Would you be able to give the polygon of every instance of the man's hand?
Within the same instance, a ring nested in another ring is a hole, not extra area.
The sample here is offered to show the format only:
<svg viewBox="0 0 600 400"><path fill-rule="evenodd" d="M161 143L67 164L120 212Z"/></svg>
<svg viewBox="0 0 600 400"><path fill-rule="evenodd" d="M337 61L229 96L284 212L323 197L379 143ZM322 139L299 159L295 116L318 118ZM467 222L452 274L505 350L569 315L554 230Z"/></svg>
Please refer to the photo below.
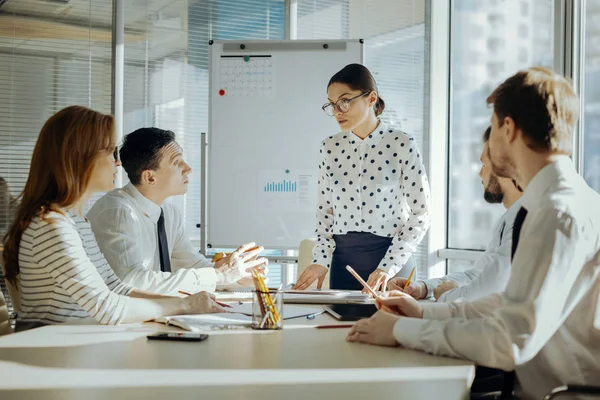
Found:
<svg viewBox="0 0 600 400"><path fill-rule="evenodd" d="M251 270L268 265L268 260L265 258L258 258L258 255L265 249L262 247L258 247L251 251L247 251L256 245L253 243L248 243L240 247L228 256L224 262L214 266L217 274L217 284L220 285L229 284L250 276Z"/></svg>
<svg viewBox="0 0 600 400"><path fill-rule="evenodd" d="M423 281L413 281L405 288L406 283L408 279L402 278L393 278L388 282L387 287L390 290L403 292L410 295L416 299L424 299L427 295L427 287Z"/></svg>
<svg viewBox="0 0 600 400"><path fill-rule="evenodd" d="M388 293L387 292L387 297L383 297L376 300L376 305L379 310L383 310L401 316L416 318L423 318L423 309L419 302L411 296L405 293L398 291L393 291Z"/></svg>
<svg viewBox="0 0 600 400"><path fill-rule="evenodd" d="M457 288L460 286L454 281L450 280L442 282L439 286L438 286L434 289L433 293L436 300L437 300L446 292L455 288Z"/></svg>
<svg viewBox="0 0 600 400"><path fill-rule="evenodd" d="M400 317L386 312L379 311L368 319L359 320L351 330L346 339L351 342L356 342L382 346L397 346L398 344L393 334L393 329L396 322Z"/></svg>

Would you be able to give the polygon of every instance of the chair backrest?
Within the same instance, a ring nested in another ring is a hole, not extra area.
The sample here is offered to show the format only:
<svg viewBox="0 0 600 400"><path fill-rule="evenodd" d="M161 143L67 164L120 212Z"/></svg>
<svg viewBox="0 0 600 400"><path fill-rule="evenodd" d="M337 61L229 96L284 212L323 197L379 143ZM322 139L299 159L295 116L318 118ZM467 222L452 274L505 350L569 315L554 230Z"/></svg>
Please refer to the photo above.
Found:
<svg viewBox="0 0 600 400"><path fill-rule="evenodd" d="M298 276L309 266L312 264L313 258L312 252L315 245L316 241L315 239L304 239L300 244L299 248L298 265ZM326 277L323 283L322 289L329 289L329 276ZM316 288L316 280L310 288Z"/></svg>
<svg viewBox="0 0 600 400"><path fill-rule="evenodd" d="M20 295L18 289L11 283L5 279L5 283L8 293L10 297L14 312L18 313L20 310ZM2 255L2 250L0 250L0 266L2 271L2 275L6 276L6 273Z"/></svg>
<svg viewBox="0 0 600 400"><path fill-rule="evenodd" d="M10 318L8 308L3 295L2 291L0 289L0 336L10 333L12 333L12 330L10 322Z"/></svg>

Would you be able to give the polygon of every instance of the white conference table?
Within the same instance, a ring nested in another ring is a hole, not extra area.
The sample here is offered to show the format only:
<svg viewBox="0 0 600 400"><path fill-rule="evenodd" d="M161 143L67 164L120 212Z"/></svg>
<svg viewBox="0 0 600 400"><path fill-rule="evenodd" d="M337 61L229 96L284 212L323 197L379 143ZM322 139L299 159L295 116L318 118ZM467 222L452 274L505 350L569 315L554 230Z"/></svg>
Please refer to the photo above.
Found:
<svg viewBox="0 0 600 400"><path fill-rule="evenodd" d="M399 348L386 348L345 342L348 329L315 329L312 325L341 324L325 313L312 320L304 318L285 321L283 330L270 332L246 330L213 331L205 342L148 341L145 336L152 332L178 329L155 323L133 324L116 326L82 325L50 326L0 337L0 399L87 399L167 399L198 398L223 399L236 398L268 400L273 399L361 398L452 399L466 399L475 373L474 365L467 361L430 355L420 352Z"/></svg>

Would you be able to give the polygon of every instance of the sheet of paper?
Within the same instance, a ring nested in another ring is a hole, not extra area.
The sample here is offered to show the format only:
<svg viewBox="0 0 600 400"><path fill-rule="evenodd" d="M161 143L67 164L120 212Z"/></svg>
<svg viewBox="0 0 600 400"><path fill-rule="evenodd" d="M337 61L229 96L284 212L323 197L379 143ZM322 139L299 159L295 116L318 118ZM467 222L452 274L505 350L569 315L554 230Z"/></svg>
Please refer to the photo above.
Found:
<svg viewBox="0 0 600 400"><path fill-rule="evenodd" d="M250 325L252 321L251 317L242 314L224 313L218 313L216 314L209 314L191 315L175 316L168 319L172 320L176 320L187 325Z"/></svg>
<svg viewBox="0 0 600 400"><path fill-rule="evenodd" d="M282 166L280 170L274 169L269 169L261 170L258 175L257 187L259 210L264 213L296 212L299 210L312 209L316 195L316 186L315 175L312 171L304 170L296 170Z"/></svg>
<svg viewBox="0 0 600 400"><path fill-rule="evenodd" d="M270 55L256 55L250 56L220 57L220 69L218 95L222 97L271 97L275 95L274 78L274 57Z"/></svg>

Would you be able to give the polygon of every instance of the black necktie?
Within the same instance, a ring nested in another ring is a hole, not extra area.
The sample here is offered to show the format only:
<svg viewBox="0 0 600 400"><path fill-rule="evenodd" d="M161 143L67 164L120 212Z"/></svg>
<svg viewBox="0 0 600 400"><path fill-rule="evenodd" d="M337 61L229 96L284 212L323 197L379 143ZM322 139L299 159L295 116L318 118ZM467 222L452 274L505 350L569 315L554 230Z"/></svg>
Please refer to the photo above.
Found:
<svg viewBox="0 0 600 400"><path fill-rule="evenodd" d="M171 272L171 268L170 261L167 237L165 229L164 214L161 208L161 213L157 223L158 239L159 252L161 271L166 272Z"/></svg>
<svg viewBox="0 0 600 400"><path fill-rule="evenodd" d="M512 263L518 244L523 223L527 215L527 211L525 208L521 207L515 219L514 223L512 239L511 258ZM514 371L506 371L504 374L504 378L500 399L508 399L512 398L516 377Z"/></svg>
<svg viewBox="0 0 600 400"><path fill-rule="evenodd" d="M527 211L525 208L521 207L515 219L514 223L512 239L511 260L512 261L517 248L521 230L524 221L527 215Z"/></svg>

